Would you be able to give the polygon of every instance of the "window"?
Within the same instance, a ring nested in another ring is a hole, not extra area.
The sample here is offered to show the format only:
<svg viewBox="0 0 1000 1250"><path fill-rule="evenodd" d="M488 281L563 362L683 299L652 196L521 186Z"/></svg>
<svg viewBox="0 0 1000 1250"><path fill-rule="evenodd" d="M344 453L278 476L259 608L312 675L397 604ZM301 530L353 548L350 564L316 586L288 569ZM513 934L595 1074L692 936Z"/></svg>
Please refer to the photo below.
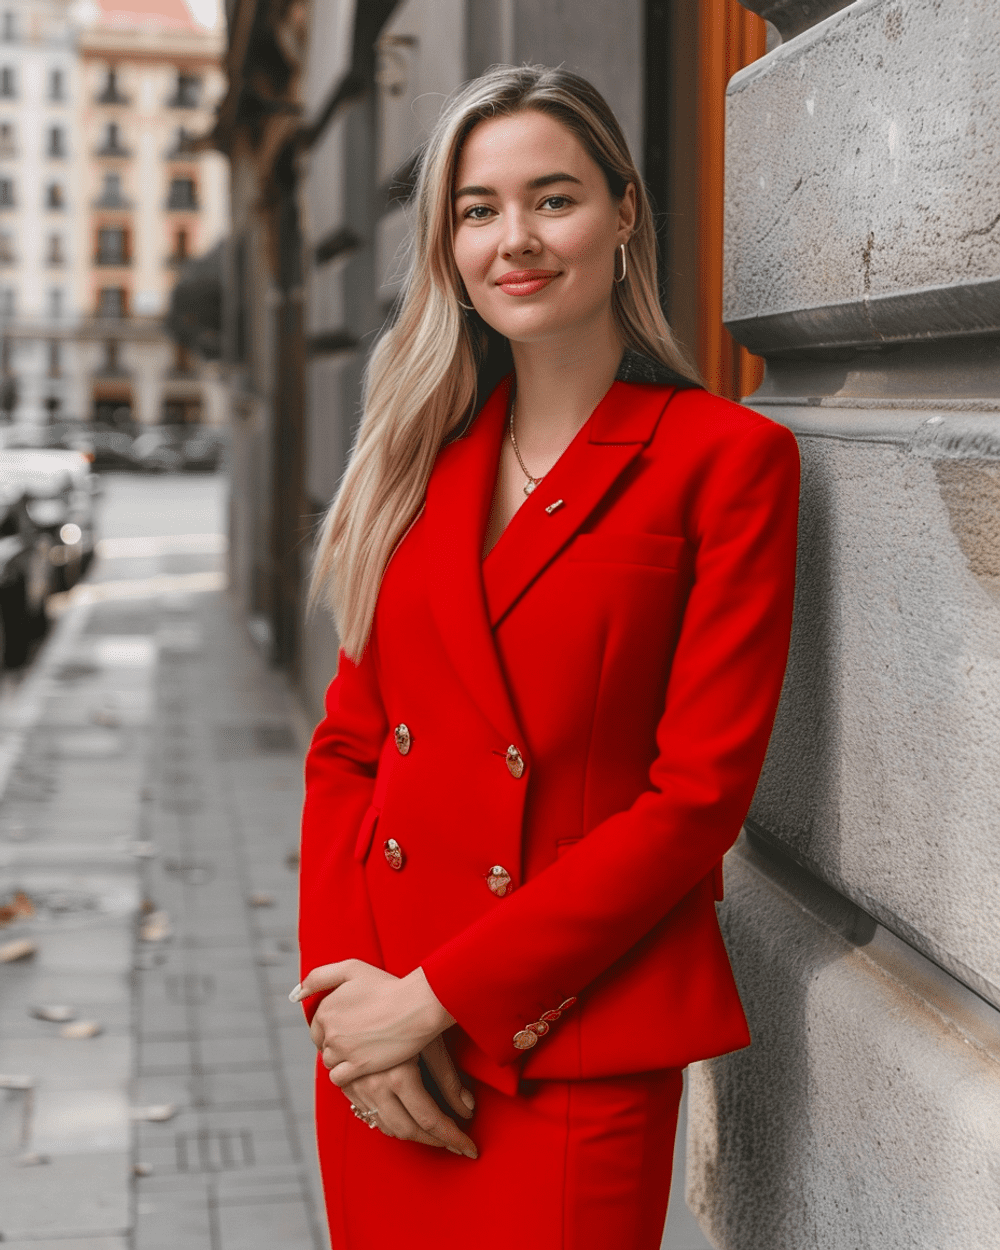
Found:
<svg viewBox="0 0 1000 1250"><path fill-rule="evenodd" d="M104 84L97 97L97 102L108 104L128 104L128 97L121 92L118 84L117 71L116 67L108 67Z"/></svg>
<svg viewBox="0 0 1000 1250"><path fill-rule="evenodd" d="M62 316L63 312L64 293L61 287L50 288L48 295L48 315L52 318L58 318Z"/></svg>
<svg viewBox="0 0 1000 1250"><path fill-rule="evenodd" d="M103 227L98 230L98 243L96 259L96 265L123 265L128 263L128 243L127 232L124 227Z"/></svg>
<svg viewBox="0 0 1000 1250"><path fill-rule="evenodd" d="M62 210L65 206L65 200L63 186L59 183L52 183L48 185L46 192L46 208L53 210Z"/></svg>
<svg viewBox="0 0 1000 1250"><path fill-rule="evenodd" d="M5 66L0 69L0 97L9 98L16 98L16 86L15 71L13 67Z"/></svg>
<svg viewBox="0 0 1000 1250"><path fill-rule="evenodd" d="M48 156L57 158L66 156L65 137L65 133L62 127L58 126L54 126L49 128Z"/></svg>
<svg viewBox="0 0 1000 1250"><path fill-rule="evenodd" d="M175 236L174 250L171 257L174 262L182 262L189 258L189 238L188 231L182 228L177 230Z"/></svg>
<svg viewBox="0 0 1000 1250"><path fill-rule="evenodd" d="M48 354L49 358L48 367L48 374L51 378L60 376L61 370L61 343L54 339L49 341L48 348Z"/></svg>
<svg viewBox="0 0 1000 1250"><path fill-rule="evenodd" d="M16 305L16 292L14 288L10 287L0 288L0 317L10 318L15 315Z"/></svg>
<svg viewBox="0 0 1000 1250"><path fill-rule="evenodd" d="M198 107L201 91L201 81L198 76L183 72L178 72L175 93L169 102L171 107Z"/></svg>
<svg viewBox="0 0 1000 1250"><path fill-rule="evenodd" d="M63 249L63 237L59 234L51 234L48 239L48 249L46 255L46 264L55 267L62 266L65 262L66 258Z"/></svg>
<svg viewBox="0 0 1000 1250"><path fill-rule="evenodd" d="M49 77L49 90L48 94L51 101L60 101L65 99L65 81L63 69L55 68L50 70Z"/></svg>
<svg viewBox="0 0 1000 1250"><path fill-rule="evenodd" d="M3 13L2 32L2 37L4 41L14 41L17 37L17 26L15 13L11 11L6 11Z"/></svg>
<svg viewBox="0 0 1000 1250"><path fill-rule="evenodd" d="M181 126L176 129L174 145L167 154L173 157L187 155L192 136L190 135L185 127Z"/></svg>
<svg viewBox="0 0 1000 1250"><path fill-rule="evenodd" d="M175 209L196 209L197 205L195 183L192 178L173 178L170 182L170 187L168 201L168 208Z"/></svg>
<svg viewBox="0 0 1000 1250"><path fill-rule="evenodd" d="M129 156L129 151L123 143L119 123L111 122L106 125L103 141L98 150L98 155L109 156Z"/></svg>
<svg viewBox="0 0 1000 1250"><path fill-rule="evenodd" d="M127 207L127 202L122 192L122 180L120 175L116 173L104 173L101 193L97 202L100 207Z"/></svg>
<svg viewBox="0 0 1000 1250"><path fill-rule="evenodd" d="M14 127L12 123L4 122L0 124L0 156L12 156L16 155L16 148Z"/></svg>
<svg viewBox="0 0 1000 1250"><path fill-rule="evenodd" d="M15 191L13 178L0 178L0 208L14 207L15 203Z"/></svg>
<svg viewBox="0 0 1000 1250"><path fill-rule="evenodd" d="M16 257L14 249L14 238L10 231L4 231L0 233L0 265L9 265L16 262Z"/></svg>
<svg viewBox="0 0 1000 1250"><path fill-rule="evenodd" d="M98 301L98 316L112 318L122 318L126 316L127 301L125 288L119 287L102 287L99 292Z"/></svg>

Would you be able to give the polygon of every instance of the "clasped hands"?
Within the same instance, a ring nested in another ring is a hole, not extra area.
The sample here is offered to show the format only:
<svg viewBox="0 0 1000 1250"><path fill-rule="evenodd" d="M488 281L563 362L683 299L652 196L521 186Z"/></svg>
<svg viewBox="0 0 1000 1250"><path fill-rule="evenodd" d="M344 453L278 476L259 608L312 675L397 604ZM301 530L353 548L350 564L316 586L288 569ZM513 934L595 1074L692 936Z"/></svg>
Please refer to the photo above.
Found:
<svg viewBox="0 0 1000 1250"><path fill-rule="evenodd" d="M402 979L357 959L315 967L289 997L296 1002L324 993L310 1024L310 1034L332 1079L357 1110L370 1116L384 1134L446 1149L476 1159L476 1145L438 1105L424 1086L417 1056L421 1056L444 1101L464 1120L471 1118L475 1103L471 1092L464 1088L441 1034L455 1021L435 996L420 967Z"/></svg>

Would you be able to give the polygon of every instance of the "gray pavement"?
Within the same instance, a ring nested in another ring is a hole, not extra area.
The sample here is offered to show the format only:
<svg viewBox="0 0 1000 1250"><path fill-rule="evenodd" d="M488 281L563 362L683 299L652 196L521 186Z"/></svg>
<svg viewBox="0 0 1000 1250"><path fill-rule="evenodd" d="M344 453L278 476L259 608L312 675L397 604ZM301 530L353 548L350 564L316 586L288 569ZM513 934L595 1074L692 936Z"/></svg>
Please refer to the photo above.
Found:
<svg viewBox="0 0 1000 1250"><path fill-rule="evenodd" d="M325 1250L326 1236L313 1148L311 1082L314 1054L299 1011L286 998L297 977L295 922L297 844L305 728L281 678L264 663L223 589L225 479L106 477L101 555L87 584L65 598L59 623L23 682L6 682L0 697L0 905L22 889L36 911L0 928L0 943L31 941L35 954L0 966L0 1240L37 1250ZM683 1132L663 1250L700 1250L708 1244L683 1202ZM60 1023L36 1019L30 1008L63 1005L102 1030L89 1039L63 1037Z"/></svg>

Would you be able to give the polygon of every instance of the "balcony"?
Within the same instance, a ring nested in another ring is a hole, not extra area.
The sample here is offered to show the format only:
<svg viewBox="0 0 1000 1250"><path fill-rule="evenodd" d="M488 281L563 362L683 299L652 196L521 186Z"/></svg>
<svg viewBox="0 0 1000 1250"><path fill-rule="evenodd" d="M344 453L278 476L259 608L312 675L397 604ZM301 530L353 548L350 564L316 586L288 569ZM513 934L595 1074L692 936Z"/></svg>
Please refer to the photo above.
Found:
<svg viewBox="0 0 1000 1250"><path fill-rule="evenodd" d="M109 69L104 86L95 98L95 103L110 105L127 105L132 102L130 97L121 92L117 80L117 72Z"/></svg>
<svg viewBox="0 0 1000 1250"><path fill-rule="evenodd" d="M112 124L107 127L105 136L100 146L95 149L95 155L104 158L115 158L119 159L126 158L132 155L132 150L123 144L118 125Z"/></svg>
<svg viewBox="0 0 1000 1250"><path fill-rule="evenodd" d="M93 202L95 207L110 209L123 209L132 207L131 201L122 193L121 177L116 174L105 174L100 195Z"/></svg>
<svg viewBox="0 0 1000 1250"><path fill-rule="evenodd" d="M190 75L179 73L174 94L167 102L167 107L174 108L199 108L201 98L201 79Z"/></svg>

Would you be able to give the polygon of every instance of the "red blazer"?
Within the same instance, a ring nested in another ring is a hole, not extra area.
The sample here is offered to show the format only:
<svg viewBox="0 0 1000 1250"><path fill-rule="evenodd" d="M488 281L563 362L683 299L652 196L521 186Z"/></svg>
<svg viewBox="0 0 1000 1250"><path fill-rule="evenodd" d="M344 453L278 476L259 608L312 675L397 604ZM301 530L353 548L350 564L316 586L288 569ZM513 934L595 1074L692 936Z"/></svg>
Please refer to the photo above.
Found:
<svg viewBox="0 0 1000 1250"><path fill-rule="evenodd" d="M420 964L439 999L459 1023L448 1035L460 1067L504 1091L514 1092L519 1078L585 1078L680 1066L748 1044L749 1035L716 919L723 855L738 835L762 766L784 673L792 613L799 470L796 440L786 428L701 390L616 381L554 468L526 501L485 560L480 556L505 427L509 381L504 381L462 438L441 450L422 509L385 571L369 646L357 666L343 656L307 759L301 895L302 969L353 956L404 975Z"/></svg>

